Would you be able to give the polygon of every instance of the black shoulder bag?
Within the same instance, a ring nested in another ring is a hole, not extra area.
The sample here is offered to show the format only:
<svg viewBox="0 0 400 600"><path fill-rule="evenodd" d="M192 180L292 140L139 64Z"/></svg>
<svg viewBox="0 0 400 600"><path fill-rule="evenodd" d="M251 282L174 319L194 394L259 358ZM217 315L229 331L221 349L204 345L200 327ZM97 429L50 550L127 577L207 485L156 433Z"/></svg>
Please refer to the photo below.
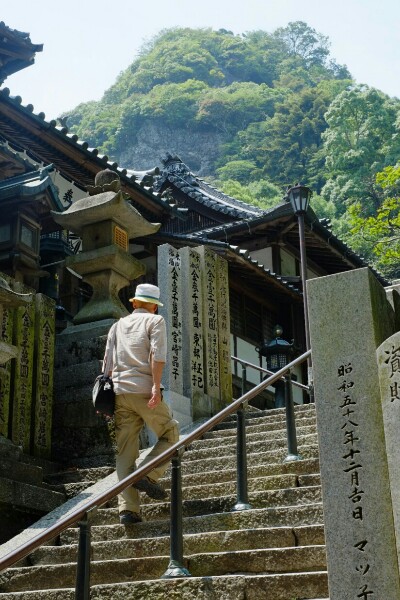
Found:
<svg viewBox="0 0 400 600"><path fill-rule="evenodd" d="M117 326L115 326L108 354L107 353L105 368L105 372L98 376L95 381L92 393L92 400L96 413L111 417L114 413L115 409L115 395L112 378L108 376L112 362L112 358L116 335L116 330Z"/></svg>

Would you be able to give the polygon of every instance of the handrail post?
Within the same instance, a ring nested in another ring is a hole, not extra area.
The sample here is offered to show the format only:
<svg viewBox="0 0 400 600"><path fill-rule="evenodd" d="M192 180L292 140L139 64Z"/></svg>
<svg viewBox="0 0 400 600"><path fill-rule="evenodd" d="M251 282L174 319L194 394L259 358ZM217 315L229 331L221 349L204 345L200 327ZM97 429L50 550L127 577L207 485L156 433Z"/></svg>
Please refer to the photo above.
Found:
<svg viewBox="0 0 400 600"><path fill-rule="evenodd" d="M237 501L232 510L237 511L250 510L251 506L248 501L247 461L246 434L245 411L244 409L247 403L243 403L237 410L237 490ZM246 366L242 364L242 397L246 391Z"/></svg>
<svg viewBox="0 0 400 600"><path fill-rule="evenodd" d="M90 596L90 571L91 549L91 520L94 514L97 510L97 507L94 507L87 512L82 520L78 522L79 530L79 535L77 561L75 595L75 600L89 600Z"/></svg>
<svg viewBox="0 0 400 600"><path fill-rule="evenodd" d="M171 517L170 532L170 561L167 569L162 578L191 577L190 573L183 565L183 530L182 507L182 485L181 458L185 448L181 448L171 459L172 468L171 473L171 492L170 513Z"/></svg>
<svg viewBox="0 0 400 600"><path fill-rule="evenodd" d="M284 461L287 462L302 460L302 457L298 454L296 428L294 410L291 375L290 370L285 376L285 406L286 422L287 438L288 454Z"/></svg>

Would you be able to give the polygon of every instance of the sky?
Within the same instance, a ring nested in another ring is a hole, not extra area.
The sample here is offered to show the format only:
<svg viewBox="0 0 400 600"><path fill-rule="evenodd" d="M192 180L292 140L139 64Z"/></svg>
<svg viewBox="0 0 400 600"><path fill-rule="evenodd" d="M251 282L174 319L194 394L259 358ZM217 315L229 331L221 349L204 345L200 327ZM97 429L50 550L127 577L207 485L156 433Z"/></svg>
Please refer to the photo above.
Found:
<svg viewBox="0 0 400 600"><path fill-rule="evenodd" d="M135 0L24 0L3 0L0 17L8 27L29 33L32 43L44 45L43 52L37 53L35 64L7 78L2 86L9 88L12 96L21 95L23 105L33 104L35 113L44 112L48 121L84 102L100 99L105 91L114 83L119 73L127 68L137 56L141 47L163 29L174 27L209 27L216 30L223 28L238 34L256 30L271 32L293 21L303 21L318 32L329 37L331 57L341 64L345 64L356 81L379 89L390 96L400 97L400 45L399 40L400 0L240 0L151 0L147 2Z"/></svg>

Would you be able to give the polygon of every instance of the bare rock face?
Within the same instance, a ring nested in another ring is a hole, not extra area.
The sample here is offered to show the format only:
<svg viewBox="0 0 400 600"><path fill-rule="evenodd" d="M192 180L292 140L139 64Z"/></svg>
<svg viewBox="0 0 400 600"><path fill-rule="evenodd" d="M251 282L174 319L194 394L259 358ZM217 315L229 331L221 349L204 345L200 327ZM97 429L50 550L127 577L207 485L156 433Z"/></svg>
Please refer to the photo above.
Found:
<svg viewBox="0 0 400 600"><path fill-rule="evenodd" d="M210 131L192 131L182 128L172 128L149 123L139 129L137 135L120 155L118 159L119 164L138 170L147 169L153 165L159 164L162 156L167 153L178 154L192 171L201 177L213 174L215 169L215 161L219 154L219 146L226 141L223 134Z"/></svg>

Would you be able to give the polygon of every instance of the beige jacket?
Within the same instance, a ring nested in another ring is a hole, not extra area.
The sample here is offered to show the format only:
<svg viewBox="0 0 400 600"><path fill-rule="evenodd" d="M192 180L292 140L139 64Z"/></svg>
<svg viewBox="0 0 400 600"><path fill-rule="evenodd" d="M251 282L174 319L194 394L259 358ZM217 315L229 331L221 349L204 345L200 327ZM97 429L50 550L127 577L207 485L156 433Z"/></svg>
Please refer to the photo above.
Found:
<svg viewBox="0 0 400 600"><path fill-rule="evenodd" d="M112 376L115 394L132 393L151 393L153 382L151 364L152 356L154 361L165 363L167 355L166 332L165 320L162 316L153 314L141 308L135 310L129 315L121 319L111 327L108 335L103 366L110 349L114 327L116 330L116 337L113 350L112 371Z"/></svg>

